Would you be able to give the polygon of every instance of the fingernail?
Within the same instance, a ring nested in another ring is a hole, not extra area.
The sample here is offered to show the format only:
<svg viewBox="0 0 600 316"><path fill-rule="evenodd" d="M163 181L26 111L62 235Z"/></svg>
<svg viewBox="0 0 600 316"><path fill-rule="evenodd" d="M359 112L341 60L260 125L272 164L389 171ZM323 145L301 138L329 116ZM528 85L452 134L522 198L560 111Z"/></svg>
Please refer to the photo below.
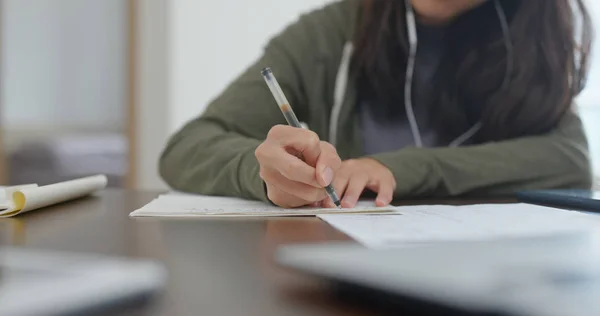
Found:
<svg viewBox="0 0 600 316"><path fill-rule="evenodd" d="M323 172L322 179L325 185L330 185L333 179L333 171L331 168L327 167Z"/></svg>

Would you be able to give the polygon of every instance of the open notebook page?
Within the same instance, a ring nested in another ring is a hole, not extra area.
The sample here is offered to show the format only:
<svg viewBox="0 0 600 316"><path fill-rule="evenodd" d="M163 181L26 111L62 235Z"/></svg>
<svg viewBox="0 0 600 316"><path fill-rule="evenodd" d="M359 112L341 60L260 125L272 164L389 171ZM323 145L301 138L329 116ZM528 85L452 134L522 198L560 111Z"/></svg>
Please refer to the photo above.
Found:
<svg viewBox="0 0 600 316"><path fill-rule="evenodd" d="M600 216L596 215L527 204L488 204L484 205L455 206L435 205L396 207L403 216L385 215L319 215L319 217L333 226L366 246L376 248L401 247L432 242L449 241L473 241L503 238L517 238L532 237L585 230L596 230L600 228Z"/></svg>
<svg viewBox="0 0 600 316"><path fill-rule="evenodd" d="M143 207L131 213L130 216L137 217L149 216L166 217L195 216L227 216L231 217L258 216L312 216L320 214L359 213L377 213L394 212L393 207L376 207L373 201L367 202L360 202L355 208L349 209L300 208L298 209L285 209L259 201L253 201L236 198L195 195L171 194L162 195Z"/></svg>

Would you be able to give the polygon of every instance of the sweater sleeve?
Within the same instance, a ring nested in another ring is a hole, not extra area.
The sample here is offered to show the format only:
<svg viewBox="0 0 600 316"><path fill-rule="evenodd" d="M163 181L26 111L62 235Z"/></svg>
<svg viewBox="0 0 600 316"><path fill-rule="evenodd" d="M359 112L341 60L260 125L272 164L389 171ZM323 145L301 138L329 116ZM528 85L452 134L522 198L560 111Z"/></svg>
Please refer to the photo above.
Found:
<svg viewBox="0 0 600 316"><path fill-rule="evenodd" d="M576 114L569 112L563 118L556 129L545 135L526 137L498 142L465 147L424 149L410 148L398 151L373 155L372 157L388 167L393 173L397 181L397 187L394 198L403 198L417 196L440 197L467 195L509 195L519 190L532 189L573 188L590 188L592 180L590 163L588 155L587 142L581 121Z"/></svg>

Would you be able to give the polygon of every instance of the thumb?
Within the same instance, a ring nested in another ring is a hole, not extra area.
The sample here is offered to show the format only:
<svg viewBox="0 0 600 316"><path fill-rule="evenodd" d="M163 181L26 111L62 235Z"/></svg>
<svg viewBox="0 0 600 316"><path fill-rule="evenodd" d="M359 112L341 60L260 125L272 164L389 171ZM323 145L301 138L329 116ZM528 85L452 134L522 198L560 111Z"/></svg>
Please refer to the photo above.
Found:
<svg viewBox="0 0 600 316"><path fill-rule="evenodd" d="M332 183L335 173L339 169L341 165L341 160L337 153L336 149L330 144L326 142L321 142L320 145L321 152L317 160L317 163L315 169L316 175L316 179L319 184L324 187Z"/></svg>

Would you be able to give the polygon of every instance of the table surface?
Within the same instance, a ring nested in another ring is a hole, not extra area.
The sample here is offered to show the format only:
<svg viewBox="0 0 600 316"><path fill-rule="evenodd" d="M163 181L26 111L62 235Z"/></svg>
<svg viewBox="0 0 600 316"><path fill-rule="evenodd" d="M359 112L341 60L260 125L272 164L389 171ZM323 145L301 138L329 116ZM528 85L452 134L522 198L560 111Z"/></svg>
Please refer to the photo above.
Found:
<svg viewBox="0 0 600 316"><path fill-rule="evenodd" d="M369 315L366 309L355 306L351 307L336 300L326 288L316 280L284 270L272 262L273 254L278 245L293 243L335 241L345 240L351 242L349 238L316 218L242 219L175 219L129 218L128 214L156 197L157 193L116 190L107 190L95 196L39 210L13 218L0 220L0 231L3 244L32 248L57 250L153 259L162 262L168 270L169 278L166 292L151 308L151 315L273 315ZM125 315L148 314L148 309L143 312L131 311Z"/></svg>
<svg viewBox="0 0 600 316"><path fill-rule="evenodd" d="M201 219L131 218L127 214L157 197L159 193L108 189L97 195L20 215L14 218L0 219L0 240L2 244L29 248L98 254L155 260L163 263L167 269L169 279L165 293L149 309L125 311L122 315L283 315L371 315L375 313L357 304L342 303L319 281L278 267L272 260L276 248L282 244L340 241L353 242L349 237L314 217L288 218ZM473 200L469 201L434 201L438 203L457 204L488 202ZM401 204L422 204L428 201L415 202L405 202Z"/></svg>

